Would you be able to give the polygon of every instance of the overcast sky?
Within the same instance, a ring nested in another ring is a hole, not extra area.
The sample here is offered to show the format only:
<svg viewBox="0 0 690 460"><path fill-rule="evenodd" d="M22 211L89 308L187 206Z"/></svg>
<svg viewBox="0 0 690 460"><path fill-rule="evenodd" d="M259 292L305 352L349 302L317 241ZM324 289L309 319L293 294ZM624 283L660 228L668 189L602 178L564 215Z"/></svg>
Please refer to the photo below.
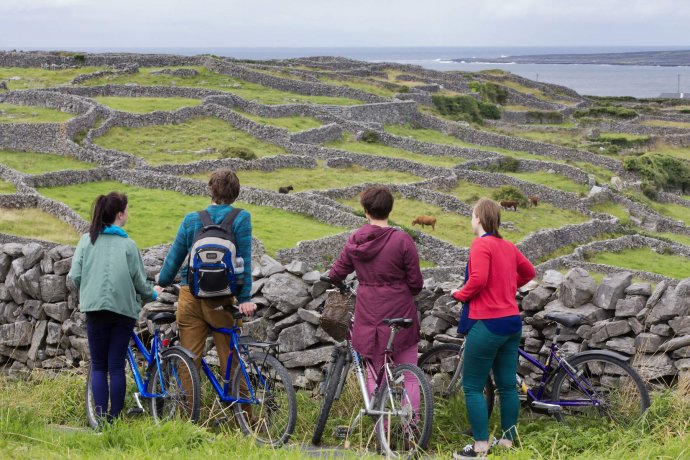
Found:
<svg viewBox="0 0 690 460"><path fill-rule="evenodd" d="M444 46L690 46L690 0L313 0L0 0L0 48L43 49L93 47L319 47Z"/></svg>

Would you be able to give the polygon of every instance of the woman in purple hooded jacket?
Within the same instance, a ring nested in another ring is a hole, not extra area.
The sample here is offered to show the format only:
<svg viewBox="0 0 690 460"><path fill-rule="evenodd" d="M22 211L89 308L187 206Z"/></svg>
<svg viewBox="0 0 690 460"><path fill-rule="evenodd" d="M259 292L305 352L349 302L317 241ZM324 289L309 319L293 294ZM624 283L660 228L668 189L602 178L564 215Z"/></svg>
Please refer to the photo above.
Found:
<svg viewBox="0 0 690 460"><path fill-rule="evenodd" d="M412 319L414 326L398 331L393 346L393 361L397 364L417 364L417 351L420 326L414 298L422 289L423 283L415 244L409 234L388 226L388 217L393 207L393 196L386 187L371 187L362 192L360 202L364 210L368 223L352 234L328 275L334 282L342 281L350 272L355 271L359 282L352 333L352 346L367 360L374 370L378 371L383 363L385 349L391 329L383 323L383 319L402 317ZM375 386L375 372L368 371L368 390L373 393ZM418 400L411 402L418 407Z"/></svg>

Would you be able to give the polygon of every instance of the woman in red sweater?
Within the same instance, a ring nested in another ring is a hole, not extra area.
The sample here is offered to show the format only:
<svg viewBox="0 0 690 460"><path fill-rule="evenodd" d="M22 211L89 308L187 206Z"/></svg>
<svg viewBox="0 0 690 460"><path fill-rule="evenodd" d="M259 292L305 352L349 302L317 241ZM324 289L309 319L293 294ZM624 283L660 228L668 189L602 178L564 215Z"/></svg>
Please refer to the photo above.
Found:
<svg viewBox="0 0 690 460"><path fill-rule="evenodd" d="M489 451L488 436L488 414L483 392L489 373L493 368L495 382L500 401L502 437L493 443L505 447L511 447L515 436L519 410L516 376L522 324L515 296L517 289L535 277L535 269L526 257L511 243L503 239L499 233L500 219L500 206L492 200L480 199L473 209L472 220L473 233L479 238L473 240L468 261L464 286L452 294L456 300L464 302L458 332L466 335L462 380L468 416L475 442L466 446L463 451L454 454L454 458L473 458L485 455Z"/></svg>

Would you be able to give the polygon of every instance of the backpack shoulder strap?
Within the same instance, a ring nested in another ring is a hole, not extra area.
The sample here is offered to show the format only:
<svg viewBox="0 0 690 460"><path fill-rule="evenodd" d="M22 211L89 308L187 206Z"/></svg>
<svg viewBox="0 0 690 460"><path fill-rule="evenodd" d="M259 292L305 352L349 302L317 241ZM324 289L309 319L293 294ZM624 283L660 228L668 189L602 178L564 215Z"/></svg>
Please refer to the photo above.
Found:
<svg viewBox="0 0 690 460"><path fill-rule="evenodd" d="M223 230L227 232L234 237L234 233L232 227L235 220L237 216L242 210L241 208L233 208L231 211L227 213L220 225Z"/></svg>
<svg viewBox="0 0 690 460"><path fill-rule="evenodd" d="M206 227L204 226L214 225L214 223L208 211L204 210L202 211L198 211L198 214L202 223L202 226Z"/></svg>

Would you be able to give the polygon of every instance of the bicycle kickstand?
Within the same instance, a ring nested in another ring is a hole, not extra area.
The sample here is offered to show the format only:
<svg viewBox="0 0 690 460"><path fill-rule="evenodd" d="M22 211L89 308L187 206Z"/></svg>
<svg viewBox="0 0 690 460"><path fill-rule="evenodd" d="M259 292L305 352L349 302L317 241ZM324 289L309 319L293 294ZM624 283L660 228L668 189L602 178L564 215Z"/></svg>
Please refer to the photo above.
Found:
<svg viewBox="0 0 690 460"><path fill-rule="evenodd" d="M140 396L141 395L137 392L136 391L133 395L137 407L132 408L127 411L127 415L130 416L136 416L141 415L145 413L145 411L141 403Z"/></svg>

